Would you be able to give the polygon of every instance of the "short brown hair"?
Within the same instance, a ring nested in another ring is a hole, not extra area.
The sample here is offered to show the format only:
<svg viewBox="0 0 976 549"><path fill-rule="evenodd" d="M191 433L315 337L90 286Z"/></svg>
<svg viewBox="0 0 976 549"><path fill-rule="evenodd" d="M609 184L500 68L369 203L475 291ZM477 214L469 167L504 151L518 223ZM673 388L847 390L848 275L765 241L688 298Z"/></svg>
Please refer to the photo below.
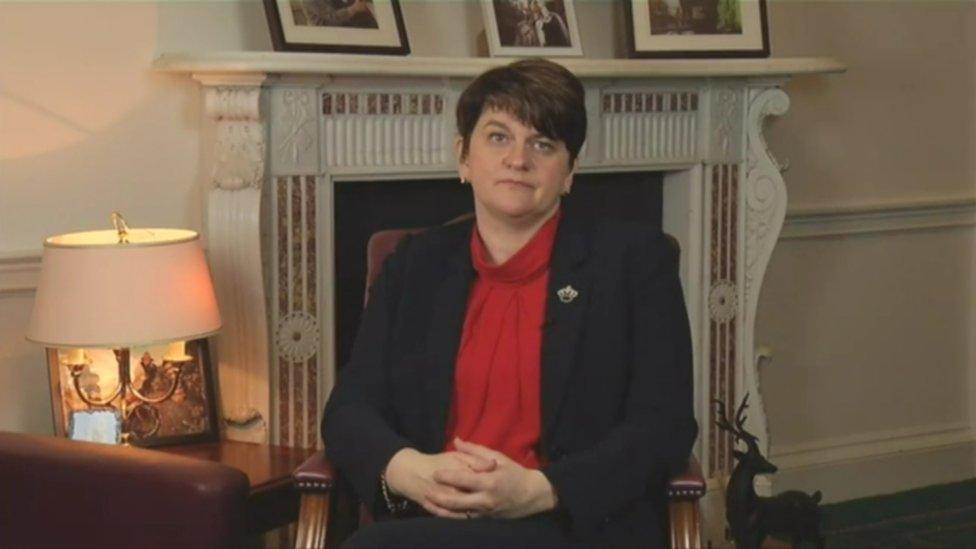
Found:
<svg viewBox="0 0 976 549"><path fill-rule="evenodd" d="M456 112L457 131L462 140L462 156L466 156L470 145L470 139L479 118L486 109L495 109L507 112L551 139L562 141L568 149L571 163L576 159L586 137L587 121L584 97L584 88L580 80L569 70L553 62L540 58L530 58L488 70L476 78L462 93L458 101Z"/></svg>

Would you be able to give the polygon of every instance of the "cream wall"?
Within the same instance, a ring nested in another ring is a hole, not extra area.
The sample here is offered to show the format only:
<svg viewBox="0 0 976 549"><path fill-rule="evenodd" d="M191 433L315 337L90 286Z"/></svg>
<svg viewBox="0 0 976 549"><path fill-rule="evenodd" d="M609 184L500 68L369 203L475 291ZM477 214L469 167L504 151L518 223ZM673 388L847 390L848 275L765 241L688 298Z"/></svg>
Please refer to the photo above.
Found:
<svg viewBox="0 0 976 549"><path fill-rule="evenodd" d="M976 65L973 58L976 3L925 2L773 2L770 9L773 49L777 55L825 54L842 59L850 69L843 76L798 79L786 86L793 102L789 114L770 123L767 135L774 154L790 163L787 179L790 211L784 233L771 260L759 306L756 341L773 349L774 360L760 375L770 426L772 460L781 466L773 488L822 489L827 502L969 477L974 473L974 316L974 152L976 148ZM788 238L802 222L815 221L821 234L813 238ZM857 234L831 234L875 226L894 227L898 230ZM943 228L925 228L933 222L956 225Z"/></svg>
<svg viewBox="0 0 976 549"><path fill-rule="evenodd" d="M793 100L789 115L772 123L767 135L775 150L792 163L787 179L791 211L824 208L869 206L976 196L976 156L974 152L976 68L976 4L971 2L903 1L798 2L773 0L770 5L770 27L774 54L783 56L830 55L842 60L849 67L845 75L797 79L787 87Z"/></svg>
<svg viewBox="0 0 976 549"><path fill-rule="evenodd" d="M176 36L180 20L168 7L152 3L62 3L0 3L0 331L0 380L9 395L0 401L0 429L44 433L52 430L46 368L42 350L23 339L32 299L31 287L36 277L36 260L44 237L58 232L108 227L111 211L121 211L133 225L200 227L202 218L199 141L200 101L186 100L199 95L195 84L152 73L148 67L162 40ZM224 17L211 16L208 32L200 31L196 42L208 47L240 10L229 2L216 10ZM219 39L223 47L241 47L241 40L232 33ZM202 8L184 2L184 26ZM132 311L134 316L149 312Z"/></svg>
<svg viewBox="0 0 976 549"><path fill-rule="evenodd" d="M770 425L773 462L782 467L773 484L777 488L822 489L829 501L973 477L973 460L970 409L973 394L970 379L973 301L971 289L974 241L972 226L791 240L781 240L768 270L756 338L774 348L774 361L763 371L762 384Z"/></svg>
<svg viewBox="0 0 976 549"><path fill-rule="evenodd" d="M42 351L22 340L31 301L30 287L42 238L56 232L106 226L108 211L122 210L133 224L202 227L203 181L209 169L208 151L202 149L199 87L184 77L153 74L148 67L158 52L185 50L266 50L271 48L260 2L228 0L220 2L0 3L0 385L18 388L0 402L0 429L50 433L49 403ZM836 477L883 458L899 444L938 445L938 433L956 427L943 470L956 477L966 473L959 450L974 417L974 286L973 229L971 224L953 228L782 240L772 259L760 303L757 341L774 349L774 360L762 377L774 453L787 464L775 487L822 487L833 500L925 481L912 461L889 466L884 478L841 486ZM967 2L772 2L769 6L773 55L833 55L851 66L847 75L803 78L790 83L791 112L770 124L768 136L774 154L791 162L787 178L792 212L819 211L828 230L841 210L909 203L972 200L974 192L974 5ZM474 2L401 0L413 51L418 55L478 55L484 52L480 6ZM621 55L624 24L622 4L605 0L577 2L584 49L593 58Z"/></svg>
<svg viewBox="0 0 976 549"><path fill-rule="evenodd" d="M775 361L764 374L763 385L776 445L791 446L819 439L931 424L941 425L965 421L968 415L968 371L960 366L967 362L971 302L960 298L969 281L973 242L971 229L938 229L783 241L763 291L765 303L793 312L811 311L815 314L794 314L788 323L767 308L759 326L762 338L775 343Z"/></svg>
<svg viewBox="0 0 976 549"><path fill-rule="evenodd" d="M5 3L0 6L0 151L3 161L0 195L0 250L6 252L37 251L44 236L52 232L107 226L110 211L121 210L134 224L177 224L198 227L201 216L200 193L196 182L198 147L195 129L198 107L185 101L186 94L195 92L193 85L149 72L147 65L154 55L158 38L159 11L154 4L59 4Z"/></svg>

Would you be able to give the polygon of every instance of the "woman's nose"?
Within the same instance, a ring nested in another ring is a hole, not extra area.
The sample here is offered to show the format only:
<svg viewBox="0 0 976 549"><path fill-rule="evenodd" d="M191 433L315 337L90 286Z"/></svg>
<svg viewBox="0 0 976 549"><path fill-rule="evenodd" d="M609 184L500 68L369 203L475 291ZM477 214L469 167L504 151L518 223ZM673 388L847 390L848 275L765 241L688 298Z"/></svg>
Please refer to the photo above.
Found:
<svg viewBox="0 0 976 549"><path fill-rule="evenodd" d="M527 169L530 163L530 156L526 149L527 145L515 143L507 150L505 158L504 160L506 167L513 169Z"/></svg>

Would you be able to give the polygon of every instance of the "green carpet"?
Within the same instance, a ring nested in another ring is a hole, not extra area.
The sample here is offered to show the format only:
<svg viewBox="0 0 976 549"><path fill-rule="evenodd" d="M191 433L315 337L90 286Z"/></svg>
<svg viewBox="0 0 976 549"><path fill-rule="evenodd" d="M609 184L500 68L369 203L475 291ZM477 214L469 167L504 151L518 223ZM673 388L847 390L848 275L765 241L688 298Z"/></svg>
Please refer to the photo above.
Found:
<svg viewBox="0 0 976 549"><path fill-rule="evenodd" d="M862 548L972 548L976 549L976 479L961 482L927 487L884 496L854 500L822 507L822 528L828 549Z"/></svg>

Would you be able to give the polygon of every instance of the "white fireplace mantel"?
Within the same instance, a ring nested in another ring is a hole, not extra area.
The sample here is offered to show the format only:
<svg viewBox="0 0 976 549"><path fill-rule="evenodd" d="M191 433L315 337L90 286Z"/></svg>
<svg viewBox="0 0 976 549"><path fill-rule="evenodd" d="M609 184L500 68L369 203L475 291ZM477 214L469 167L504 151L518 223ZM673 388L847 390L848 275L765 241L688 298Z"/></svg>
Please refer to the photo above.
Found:
<svg viewBox="0 0 976 549"><path fill-rule="evenodd" d="M225 327L218 340L222 400L228 437L300 446L316 446L319 415L333 380L333 185L338 180L456 175L452 149L455 101L470 78L508 60L252 52L163 54L153 64L157 71L190 74L204 86L206 113L215 125L213 187L209 194L207 237ZM843 72L845 66L830 58L673 60L559 59L585 82L590 132L580 158L582 171L644 170L664 172L664 228L682 242L682 274L695 345L696 409L702 429L698 450L705 472L714 478L731 466L731 440L711 430L711 398L735 402L747 391L751 394L748 429L758 435L765 450L768 438L758 379L754 332L759 289L786 212L786 191L779 165L768 151L761 129L766 116L785 114L790 102L781 85L794 75Z"/></svg>
<svg viewBox="0 0 976 549"><path fill-rule="evenodd" d="M161 54L152 65L156 71L198 74L240 74L255 73L310 76L447 77L474 77L488 68L506 63L512 59L496 58L415 57L271 52L174 52ZM647 59L598 59L564 58L554 60L567 67L581 78L635 78L772 77L845 71L845 66L832 58L822 57L797 58L651 60Z"/></svg>

